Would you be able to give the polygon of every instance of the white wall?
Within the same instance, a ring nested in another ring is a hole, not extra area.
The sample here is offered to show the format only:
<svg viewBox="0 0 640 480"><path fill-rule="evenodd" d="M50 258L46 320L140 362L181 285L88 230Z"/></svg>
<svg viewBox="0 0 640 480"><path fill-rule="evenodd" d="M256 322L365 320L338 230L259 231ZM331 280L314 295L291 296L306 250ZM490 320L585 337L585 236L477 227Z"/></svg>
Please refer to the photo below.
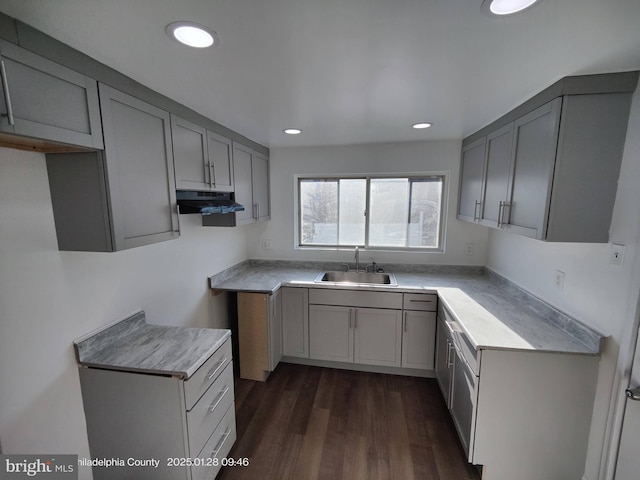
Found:
<svg viewBox="0 0 640 480"><path fill-rule="evenodd" d="M638 279L636 258L639 251L640 226L640 143L640 88L634 95L611 230L611 242L626 244L625 260L622 267L611 265L609 261L610 244L557 244L541 242L495 230L490 231L487 266L551 304L589 325L611 336L601 357L599 380L590 439L585 478L592 480L599 478L600 456L605 442L605 430L616 370L616 364L620 347L626 348L628 341L628 326L633 323L640 284ZM561 291L554 286L555 270L565 271L564 287Z"/></svg>
<svg viewBox="0 0 640 480"><path fill-rule="evenodd" d="M141 308L145 310L150 323L205 327L226 327L225 296L211 298L206 278L247 258L247 237L253 226L230 229L199 226L198 215L181 216L182 235L179 239L116 253L58 252L44 155L0 148L0 445L4 453L68 453L88 457L87 436L77 369L72 344L74 339ZM80 478L89 478L89 472L83 471Z"/></svg>
<svg viewBox="0 0 640 480"><path fill-rule="evenodd" d="M444 253L421 253L365 251L361 254L361 261L404 263L484 265L487 239L486 229L456 221L455 216L457 204L461 141L430 141L383 144L319 147L273 148L270 153L271 185L271 221L256 227L256 235L249 240L250 258L302 260L323 260L347 262L354 262L352 249L337 251L296 249L294 234L295 174L318 175L394 173L448 172L448 203L445 248ZM464 250L465 243L474 243L474 256L466 256ZM272 239L273 250L262 250L262 239Z"/></svg>

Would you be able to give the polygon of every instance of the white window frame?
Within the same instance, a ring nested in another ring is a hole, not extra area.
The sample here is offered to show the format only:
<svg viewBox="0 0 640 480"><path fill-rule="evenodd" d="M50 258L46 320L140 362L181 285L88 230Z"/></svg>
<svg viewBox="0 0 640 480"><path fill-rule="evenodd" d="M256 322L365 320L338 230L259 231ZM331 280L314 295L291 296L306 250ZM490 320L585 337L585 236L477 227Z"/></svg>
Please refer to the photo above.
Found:
<svg viewBox="0 0 640 480"><path fill-rule="evenodd" d="M449 192L449 172L436 172L401 173L385 174L320 174L316 175L302 174L294 174L294 248L302 250L350 250L356 246L371 251L435 253L444 253ZM439 224L438 247L369 246L369 238L370 180L383 178L406 178L411 179L434 178L442 178L441 204ZM365 243L360 245L337 245L315 244L302 244L302 217L300 191L300 183L304 180L339 180L342 179L365 179L367 183L366 192L366 206L367 212L365 224Z"/></svg>

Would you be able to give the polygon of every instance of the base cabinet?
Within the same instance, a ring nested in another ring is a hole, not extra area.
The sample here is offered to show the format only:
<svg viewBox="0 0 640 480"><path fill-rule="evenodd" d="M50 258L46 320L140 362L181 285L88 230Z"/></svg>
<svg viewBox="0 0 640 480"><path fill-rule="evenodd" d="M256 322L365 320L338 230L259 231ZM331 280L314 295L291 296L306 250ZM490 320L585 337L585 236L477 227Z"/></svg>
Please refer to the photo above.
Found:
<svg viewBox="0 0 640 480"><path fill-rule="evenodd" d="M309 288L302 288L284 287L281 290L282 304L282 334L283 356L303 358L309 358L309 318L308 314Z"/></svg>
<svg viewBox="0 0 640 480"><path fill-rule="evenodd" d="M170 376L86 368L80 368L80 377L90 450L92 458L141 459L156 459L160 461L158 467L93 467L93 477L97 480L127 479L154 480L167 480L214 479L220 469L219 463L210 459L227 457L236 438L233 366L231 360L230 338L190 378L185 380ZM196 468L179 463L184 458L199 459L208 466Z"/></svg>
<svg viewBox="0 0 640 480"><path fill-rule="evenodd" d="M270 372L274 370L282 357L282 329L280 291L273 295L258 293L239 292L237 296L238 304L238 330L240 374L241 378L259 381L265 381Z"/></svg>

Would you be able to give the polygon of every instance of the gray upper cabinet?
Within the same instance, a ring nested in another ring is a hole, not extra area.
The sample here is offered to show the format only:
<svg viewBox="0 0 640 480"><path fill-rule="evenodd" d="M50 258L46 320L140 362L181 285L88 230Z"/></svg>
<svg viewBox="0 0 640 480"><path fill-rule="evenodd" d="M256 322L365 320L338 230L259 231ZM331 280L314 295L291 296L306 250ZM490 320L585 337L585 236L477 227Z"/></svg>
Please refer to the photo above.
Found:
<svg viewBox="0 0 640 480"><path fill-rule="evenodd" d="M458 204L458 213L457 218L464 221L475 222L479 217L479 213L481 205L483 172L486 144L486 138L483 137L462 148L459 201Z"/></svg>
<svg viewBox="0 0 640 480"><path fill-rule="evenodd" d="M175 192L169 113L105 85L99 84L105 147L104 152L47 154L47 164L59 250L104 251L117 251L168 240L179 236L179 228Z"/></svg>
<svg viewBox="0 0 640 480"><path fill-rule="evenodd" d="M551 87L517 109L463 141L458 219L477 223L546 241L600 243L608 242L632 95L638 80L637 72L567 78Z"/></svg>
<svg viewBox="0 0 640 480"><path fill-rule="evenodd" d="M246 224L270 219L269 161L267 157L240 144L233 142L234 171L235 175L235 200L245 207L245 211L236 213L236 220L238 225Z"/></svg>
<svg viewBox="0 0 640 480"><path fill-rule="evenodd" d="M488 135L486 140L487 144L485 170L483 181L480 223L492 227L499 227L504 220L504 211L510 175L510 167L512 148L512 141L513 125L510 124Z"/></svg>
<svg viewBox="0 0 640 480"><path fill-rule="evenodd" d="M2 74L2 94L0 100L0 132L46 140L84 147L102 149L103 144L97 86L96 81L82 74L69 69L8 42L0 40L0 54Z"/></svg>
<svg viewBox="0 0 640 480"><path fill-rule="evenodd" d="M558 98L515 121L513 126L514 138L514 145L508 198L503 197L507 205L508 220L503 224L504 228L517 233L539 239L544 239L547 215L551 194L551 185L556 154L562 99ZM574 172L577 179L579 172Z"/></svg>
<svg viewBox="0 0 640 480"><path fill-rule="evenodd" d="M171 126L174 156L176 183L176 189L229 192L233 190L233 166L231 140L174 115L171 115Z"/></svg>
<svg viewBox="0 0 640 480"><path fill-rule="evenodd" d="M232 192L234 189L234 174L232 150L232 141L211 131L207 131L208 161L208 168L210 172L210 176L215 191L226 192Z"/></svg>

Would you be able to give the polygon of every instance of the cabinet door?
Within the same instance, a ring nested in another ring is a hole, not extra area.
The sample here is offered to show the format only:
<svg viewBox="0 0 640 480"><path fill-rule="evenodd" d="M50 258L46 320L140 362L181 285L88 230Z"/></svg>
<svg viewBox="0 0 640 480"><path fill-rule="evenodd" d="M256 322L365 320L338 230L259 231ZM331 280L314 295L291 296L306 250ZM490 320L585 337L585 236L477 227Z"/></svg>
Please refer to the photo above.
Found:
<svg viewBox="0 0 640 480"><path fill-rule="evenodd" d="M308 289L304 288L298 288L284 287L281 289L282 303L282 330L283 354L286 356L309 358L309 328L308 305Z"/></svg>
<svg viewBox="0 0 640 480"><path fill-rule="evenodd" d="M0 55L3 77L2 85L3 93L0 97L0 131L92 148L102 149L103 145L97 85L96 81L83 75L7 42L0 40Z"/></svg>
<svg viewBox="0 0 640 480"><path fill-rule="evenodd" d="M319 305L309 305L309 341L310 359L317 359L353 363L354 332L353 327L353 308Z"/></svg>
<svg viewBox="0 0 640 480"><path fill-rule="evenodd" d="M544 239L547 224L552 181L555 162L562 99L558 98L520 118L514 122L514 145L511 166L511 181L508 196L508 202L505 229L509 229L517 233L540 239Z"/></svg>
<svg viewBox="0 0 640 480"><path fill-rule="evenodd" d="M460 187L457 219L471 222L475 222L478 218L481 204L483 172L485 155L486 139L484 137L463 148L461 162Z"/></svg>
<svg viewBox="0 0 640 480"><path fill-rule="evenodd" d="M280 289L276 293L270 296L269 334L269 344L270 366L271 371L275 370L283 355L282 342L282 295Z"/></svg>
<svg viewBox="0 0 640 480"><path fill-rule="evenodd" d="M254 200L252 184L252 163L253 151L250 149L234 142L233 147L234 174L235 186L235 201L244 206L245 210L236 212L236 221L238 225L248 224L255 221L255 215Z"/></svg>
<svg viewBox="0 0 640 480"><path fill-rule="evenodd" d="M450 407L451 377L451 368L453 364L452 355L452 340L449 335L447 327L442 320L439 320L437 326L437 335L436 348L435 367L436 377L438 382L446 404L449 409Z"/></svg>
<svg viewBox="0 0 640 480"><path fill-rule="evenodd" d="M503 219L499 218L503 212L504 204L507 199L509 179L513 131L513 124L510 124L486 136L486 158L483 189L483 193L480 223L487 226L500 227Z"/></svg>
<svg viewBox="0 0 640 480"><path fill-rule="evenodd" d="M436 316L436 312L412 311L404 311L402 341L402 367L433 370L435 366Z"/></svg>
<svg viewBox="0 0 640 480"><path fill-rule="evenodd" d="M173 167L173 160L170 136L170 118L168 113L142 101L101 84L100 88L109 194L112 210L113 234L116 251L171 239L179 236Z"/></svg>
<svg viewBox="0 0 640 480"><path fill-rule="evenodd" d="M215 191L225 192L230 192L234 190L234 171L232 157L232 141L211 131L207 131L208 159L209 171L213 173L211 182Z"/></svg>
<svg viewBox="0 0 640 480"><path fill-rule="evenodd" d="M269 187L269 159L265 156L256 152L253 152L253 183L254 201L256 204L256 217L258 221L263 220L268 220L270 216Z"/></svg>
<svg viewBox="0 0 640 480"><path fill-rule="evenodd" d="M401 311L397 310L358 308L354 310L355 343L354 358L355 363L364 364L401 367L402 331Z"/></svg>
<svg viewBox="0 0 640 480"><path fill-rule="evenodd" d="M171 114L171 125L175 171L175 181L177 189L194 190L211 190L211 177L207 164L208 160L207 143L207 133L204 128Z"/></svg>

